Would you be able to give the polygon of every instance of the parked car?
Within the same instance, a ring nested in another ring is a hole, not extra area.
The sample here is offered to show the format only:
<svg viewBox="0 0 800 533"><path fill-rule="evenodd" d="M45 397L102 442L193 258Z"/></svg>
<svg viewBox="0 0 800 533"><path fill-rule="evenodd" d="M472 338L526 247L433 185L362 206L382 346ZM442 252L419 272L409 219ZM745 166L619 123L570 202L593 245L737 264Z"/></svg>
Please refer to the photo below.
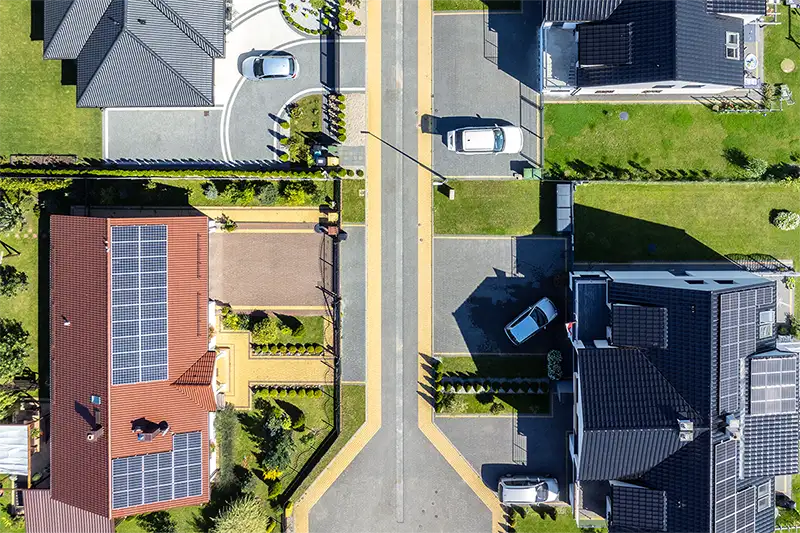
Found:
<svg viewBox="0 0 800 533"><path fill-rule="evenodd" d="M245 78L256 81L267 79L292 79L297 77L299 69L296 59L290 53L276 53L271 51L267 51L256 55L245 58L242 64L242 74Z"/></svg>
<svg viewBox="0 0 800 533"><path fill-rule="evenodd" d="M528 340L536 333L545 327L557 317L558 313L554 303L548 298L544 297L534 304L526 309L510 323L505 328L505 332L509 339L513 344L518 345Z"/></svg>
<svg viewBox="0 0 800 533"><path fill-rule="evenodd" d="M777 507L792 510L796 509L796 502L789 497L785 494L781 492L776 492L775 499L775 504Z"/></svg>
<svg viewBox="0 0 800 533"><path fill-rule="evenodd" d="M507 505L532 505L557 501L559 496L558 484L556 479L549 477L543 477L524 475L507 475L500 478L498 485L498 496L502 504Z"/></svg>
<svg viewBox="0 0 800 533"><path fill-rule="evenodd" d="M491 154L504 153L511 154L518 153L522 150L523 140L522 129L516 126L495 126L489 127L467 127L449 131L446 136L448 150L461 154Z"/></svg>

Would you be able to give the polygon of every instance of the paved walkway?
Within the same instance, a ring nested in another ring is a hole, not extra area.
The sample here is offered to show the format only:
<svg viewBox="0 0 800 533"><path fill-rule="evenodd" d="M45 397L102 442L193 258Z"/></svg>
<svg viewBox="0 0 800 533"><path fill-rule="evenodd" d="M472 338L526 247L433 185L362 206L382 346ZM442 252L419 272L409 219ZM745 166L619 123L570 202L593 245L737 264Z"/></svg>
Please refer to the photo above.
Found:
<svg viewBox="0 0 800 533"><path fill-rule="evenodd" d="M342 299L341 326L341 381L364 382L366 378L366 248L365 236L366 230L365 226L344 225L343 229L347 234L347 239L343 241L339 248L340 260L340 279Z"/></svg>
<svg viewBox="0 0 800 533"><path fill-rule="evenodd" d="M224 207L212 206L198 206L194 208L212 219L216 219L223 214L238 223L254 222L273 223L317 223L323 216L317 207L240 207L228 206Z"/></svg>
<svg viewBox="0 0 800 533"><path fill-rule="evenodd" d="M239 409L246 409L250 407L250 387L254 385L269 384L317 385L328 385L333 383L333 375L332 360L313 356L295 356L255 357L250 354L250 332L222 331L217 334L217 347L218 357L217 361L218 381L227 384L225 391L225 400Z"/></svg>

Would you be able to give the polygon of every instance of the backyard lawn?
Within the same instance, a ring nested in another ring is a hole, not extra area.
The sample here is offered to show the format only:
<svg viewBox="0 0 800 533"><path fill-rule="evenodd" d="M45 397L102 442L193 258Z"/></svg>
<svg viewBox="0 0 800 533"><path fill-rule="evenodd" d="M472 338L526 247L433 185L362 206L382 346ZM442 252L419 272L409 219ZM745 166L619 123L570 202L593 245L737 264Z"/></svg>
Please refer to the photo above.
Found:
<svg viewBox="0 0 800 533"><path fill-rule="evenodd" d="M492 414L509 415L514 411L523 414L547 414L550 410L550 394L501 394L481 393L475 394L459 393L455 395L455 400L450 408L443 408L440 413L445 414ZM499 413L491 413L493 403L498 403L503 406Z"/></svg>
<svg viewBox="0 0 800 533"><path fill-rule="evenodd" d="M721 259L727 254L766 254L778 259L793 259L796 266L800 260L800 234L796 231L781 231L770 224L770 212L777 209L800 211L800 194L794 189L781 184L769 183L694 183L610 184L594 183L578 186L575 197L575 248L577 261L624 262L646 260L684 261Z"/></svg>
<svg viewBox="0 0 800 533"><path fill-rule="evenodd" d="M297 316L277 315L282 322L294 328L297 322L301 323L304 331L298 335L280 333L277 343L313 343L323 345L325 344L325 337L324 332L327 319L322 316Z"/></svg>
<svg viewBox="0 0 800 533"><path fill-rule="evenodd" d="M488 7L493 10L516 11L520 11L520 0L433 0L433 11L454 11L477 10L482 10Z"/></svg>
<svg viewBox="0 0 800 533"><path fill-rule="evenodd" d="M449 182L455 190L455 200L450 200L438 191L434 191L434 234L482 234L505 235L529 235L533 233L548 233L553 229L547 224L541 223L539 207L540 185L539 181L481 181L464 180Z"/></svg>
<svg viewBox="0 0 800 533"><path fill-rule="evenodd" d="M442 357L442 371L445 376L457 373L482 377L491 377L514 378L518 377L531 378L541 378L547 376L546 358L542 356L469 356L465 357Z"/></svg>
<svg viewBox="0 0 800 533"><path fill-rule="evenodd" d="M0 157L15 153L32 154L73 154L83 157L102 157L101 132L101 113L99 109L77 109L74 85L62 85L62 62L55 60L43 61L41 28L31 28L31 0L0 1L0 100ZM31 40L32 36L39 40Z"/></svg>
<svg viewBox="0 0 800 533"><path fill-rule="evenodd" d="M531 510L526 507L525 517L518 520L515 530L518 533L587 533L593 530L579 528L573 518L569 507L560 507L554 510L554 514L540 514Z"/></svg>
<svg viewBox="0 0 800 533"><path fill-rule="evenodd" d="M341 181L342 189L342 221L345 223L363 223L365 220L365 196L360 192L366 188L365 180L358 180L348 179Z"/></svg>
<svg viewBox="0 0 800 533"><path fill-rule="evenodd" d="M715 114L702 105L649 104L625 105L585 104L547 104L545 110L546 165L551 169L558 165L571 175L582 174L581 170L604 165L631 169L631 163L652 171L665 170L705 171L715 175L734 176L738 167L726 159L726 150L738 149L748 156L764 159L771 164L785 162L800 156L800 105L784 106L784 112L769 113L766 117L759 114ZM800 96L800 68L789 74L782 73L779 65L784 58L790 58L800 67L800 48L787 39L789 28L800 23L800 17L793 15L791 26L786 6L780 6L782 24L765 28L765 77L769 83L785 83ZM619 115L623 110L630 115L627 121L620 120Z"/></svg>

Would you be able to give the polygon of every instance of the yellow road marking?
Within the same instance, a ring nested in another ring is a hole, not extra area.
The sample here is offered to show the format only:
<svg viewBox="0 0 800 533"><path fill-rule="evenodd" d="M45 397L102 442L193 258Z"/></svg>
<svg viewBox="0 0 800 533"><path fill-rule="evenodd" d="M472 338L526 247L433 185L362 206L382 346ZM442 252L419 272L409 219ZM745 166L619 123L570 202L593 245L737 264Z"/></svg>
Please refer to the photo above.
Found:
<svg viewBox="0 0 800 533"><path fill-rule="evenodd" d="M310 510L381 427L381 278L381 144L379 140L382 128L381 119L381 0L368 0L367 5L366 25L367 31L366 64L367 88L367 130L375 134L366 136L366 264L367 268L366 295L366 421L297 501L294 507L294 529L296 533L308 533Z"/></svg>
<svg viewBox="0 0 800 533"><path fill-rule="evenodd" d="M431 172L425 169L432 167L432 136L424 133L418 128L418 226L418 352L428 355L432 353L433 229L433 188ZM496 495L483 482L480 476L434 423L432 406L423 387L427 380L423 356L418 356L418 419L418 426L439 452L489 509L492 517L492 531L502 531L503 510ZM432 114L432 48L433 16L431 0L418 0L418 115Z"/></svg>

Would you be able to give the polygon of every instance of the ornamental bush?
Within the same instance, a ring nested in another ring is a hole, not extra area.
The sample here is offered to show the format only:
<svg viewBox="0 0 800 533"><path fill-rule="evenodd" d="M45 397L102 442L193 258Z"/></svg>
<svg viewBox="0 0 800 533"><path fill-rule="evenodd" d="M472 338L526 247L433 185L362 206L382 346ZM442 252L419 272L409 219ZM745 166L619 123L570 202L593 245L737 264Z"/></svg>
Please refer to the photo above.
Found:
<svg viewBox="0 0 800 533"><path fill-rule="evenodd" d="M294 397L297 395L297 391L294 389L289 389L287 393L288 397Z"/></svg>
<svg viewBox="0 0 800 533"><path fill-rule="evenodd" d="M357 169L356 171L356 175L359 177L363 177L364 175L364 171L361 169Z"/></svg>
<svg viewBox="0 0 800 533"><path fill-rule="evenodd" d="M269 486L268 495L268 499L272 500L278 497L282 493L283 489L282 484L279 480L274 480Z"/></svg>
<svg viewBox="0 0 800 533"><path fill-rule="evenodd" d="M291 354L295 354L297 351L297 349L295 345L294 344L290 344L288 347L288 352Z"/></svg>
<svg viewBox="0 0 800 533"><path fill-rule="evenodd" d="M300 388L302 389L299 389L297 394L298 394L299 397L305 397L306 395L306 389L304 388Z"/></svg>
<svg viewBox="0 0 800 533"><path fill-rule="evenodd" d="M562 355L560 351L556 350L552 350L548 352L547 358L548 378L551 380L556 381L561 379L563 373L562 368Z"/></svg>
<svg viewBox="0 0 800 533"><path fill-rule="evenodd" d="M323 396L323 391L320 389L315 389L314 392L314 397L319 398Z"/></svg>
<svg viewBox="0 0 800 533"><path fill-rule="evenodd" d="M269 317L265 317L256 323L251 330L252 342L259 344L265 344L274 343L278 338L280 332L280 328L277 320Z"/></svg>
<svg viewBox="0 0 800 533"><path fill-rule="evenodd" d="M277 398L279 394L279 390L275 388L271 388L269 391L269 396L273 398Z"/></svg>
<svg viewBox="0 0 800 533"><path fill-rule="evenodd" d="M218 198L219 193L215 183L212 181L204 185L203 190L204 197L210 200L213 200Z"/></svg>
<svg viewBox="0 0 800 533"><path fill-rule="evenodd" d="M323 346L319 345L317 345L314 350L316 354L322 354L324 350Z"/></svg>
<svg viewBox="0 0 800 533"><path fill-rule="evenodd" d="M774 225L781 230L788 231L796 229L800 226L800 214L786 210L781 210L776 213L773 218L772 223Z"/></svg>
<svg viewBox="0 0 800 533"><path fill-rule="evenodd" d="M284 398L288 396L288 391L285 389L280 389L279 391L279 395L277 395L281 398Z"/></svg>

